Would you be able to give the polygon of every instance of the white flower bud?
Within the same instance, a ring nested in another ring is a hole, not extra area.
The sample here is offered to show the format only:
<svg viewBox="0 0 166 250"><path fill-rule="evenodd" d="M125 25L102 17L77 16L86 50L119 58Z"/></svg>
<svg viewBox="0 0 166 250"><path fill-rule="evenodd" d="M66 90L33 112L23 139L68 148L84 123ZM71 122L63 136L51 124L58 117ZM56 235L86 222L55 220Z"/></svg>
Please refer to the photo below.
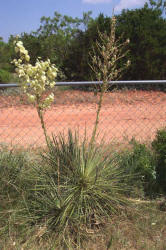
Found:
<svg viewBox="0 0 166 250"><path fill-rule="evenodd" d="M50 85L51 89L52 88L55 86L55 82L51 82Z"/></svg>
<svg viewBox="0 0 166 250"><path fill-rule="evenodd" d="M28 61L30 60L30 57L27 53L25 56L25 60Z"/></svg>
<svg viewBox="0 0 166 250"><path fill-rule="evenodd" d="M27 94L28 96L29 101L33 103L34 103L36 99L34 95Z"/></svg>

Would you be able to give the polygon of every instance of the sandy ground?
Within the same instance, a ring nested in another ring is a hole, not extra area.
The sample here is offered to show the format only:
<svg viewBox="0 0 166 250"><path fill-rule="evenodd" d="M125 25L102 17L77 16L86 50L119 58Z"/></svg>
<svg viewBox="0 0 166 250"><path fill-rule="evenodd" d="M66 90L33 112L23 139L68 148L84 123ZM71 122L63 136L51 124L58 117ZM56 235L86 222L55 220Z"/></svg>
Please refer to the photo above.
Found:
<svg viewBox="0 0 166 250"><path fill-rule="evenodd" d="M166 94L158 91L122 91L118 92L110 93L105 94L105 98L100 115L99 132L98 141L104 136L105 143L116 142L124 142L129 140L133 137L141 141L148 141L154 138L156 130L166 125ZM51 108L46 112L44 116L49 135L54 134L55 136L62 132L66 133L69 128L73 130L79 129L80 135L83 135L86 127L87 136L90 137L94 125L97 107L97 99L93 95L93 93L74 91L65 91L63 94L60 92ZM43 133L37 113L34 107L25 103L25 100L20 102L20 97L16 96L0 96L0 143L16 145L17 144L25 146L41 146L45 144Z"/></svg>

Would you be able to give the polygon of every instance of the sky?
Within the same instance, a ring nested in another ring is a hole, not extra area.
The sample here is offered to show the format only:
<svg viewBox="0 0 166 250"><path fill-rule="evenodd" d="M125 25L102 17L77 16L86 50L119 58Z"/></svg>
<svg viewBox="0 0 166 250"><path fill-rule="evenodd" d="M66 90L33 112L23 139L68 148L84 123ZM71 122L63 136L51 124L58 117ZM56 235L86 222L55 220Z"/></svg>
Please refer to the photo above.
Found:
<svg viewBox="0 0 166 250"><path fill-rule="evenodd" d="M113 7L115 14L119 14L123 9L131 9L140 8L144 6L146 0L0 0L0 38L1 36L6 43L10 35L16 35L20 34L24 32L30 33L31 31L35 31L39 28L40 24L40 18L43 16L49 17L53 17L55 11L59 12L60 14L75 17L82 17L82 13L85 12L92 11L92 17L95 18L101 13L105 14L107 16L112 16Z"/></svg>

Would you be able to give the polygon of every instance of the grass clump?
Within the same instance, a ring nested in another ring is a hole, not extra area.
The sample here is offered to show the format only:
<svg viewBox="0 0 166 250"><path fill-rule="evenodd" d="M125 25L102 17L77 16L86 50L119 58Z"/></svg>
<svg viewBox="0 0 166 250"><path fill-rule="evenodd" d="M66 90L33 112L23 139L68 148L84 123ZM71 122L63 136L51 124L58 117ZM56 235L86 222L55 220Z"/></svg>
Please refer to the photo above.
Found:
<svg viewBox="0 0 166 250"><path fill-rule="evenodd" d="M25 179L28 163L27 153L15 150L10 150L6 147L1 147L0 150L0 243L1 241L1 237L6 240L10 233L15 234L14 223L15 225L15 213L20 209L19 204L27 187L26 178Z"/></svg>
<svg viewBox="0 0 166 250"><path fill-rule="evenodd" d="M12 200L17 197L18 193L19 193L19 189L22 183L22 172L23 172L26 165L26 161L27 161L25 154L22 152L14 152L14 150L9 150L8 148L2 147L4 148L0 148L0 194L1 200L8 198L8 200Z"/></svg>

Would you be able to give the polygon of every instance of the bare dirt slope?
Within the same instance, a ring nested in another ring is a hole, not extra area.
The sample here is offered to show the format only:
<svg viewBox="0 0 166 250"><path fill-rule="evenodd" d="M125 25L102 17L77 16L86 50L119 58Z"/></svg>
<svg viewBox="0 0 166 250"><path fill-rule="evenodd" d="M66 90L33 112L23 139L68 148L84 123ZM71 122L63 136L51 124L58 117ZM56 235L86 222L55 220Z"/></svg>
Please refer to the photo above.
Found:
<svg viewBox="0 0 166 250"><path fill-rule="evenodd" d="M142 141L150 140L154 137L156 130L166 125L166 94L159 91L118 91L118 92L105 93L104 101L100 115L99 134L99 139L104 136L106 144L112 141L112 140L121 142L132 138L133 136ZM86 128L87 135L90 136L94 125L97 106L98 97L94 96L92 92L72 91L57 91L55 97L55 101L51 108L45 113L45 120L48 131L48 133L56 135L60 132L66 133L69 128L73 130L79 129L80 134L84 134ZM31 145L37 145L39 146L44 144L44 138L39 119L36 110L32 105L28 105L25 96L8 96L0 95L0 143L6 143L19 144L24 146Z"/></svg>

